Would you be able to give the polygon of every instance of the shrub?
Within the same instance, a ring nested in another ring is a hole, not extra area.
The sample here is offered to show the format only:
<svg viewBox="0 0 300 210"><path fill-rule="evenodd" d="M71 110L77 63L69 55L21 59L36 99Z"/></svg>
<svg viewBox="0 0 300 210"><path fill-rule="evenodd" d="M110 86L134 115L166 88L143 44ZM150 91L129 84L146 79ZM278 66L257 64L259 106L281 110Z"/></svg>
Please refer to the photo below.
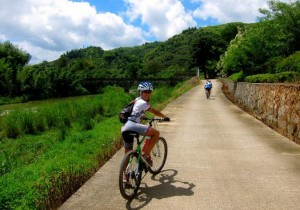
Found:
<svg viewBox="0 0 300 210"><path fill-rule="evenodd" d="M18 110L14 110L16 111L12 111L7 114L6 115L3 120L4 132L6 137L11 138L16 138L22 134L22 129L20 125L20 111Z"/></svg>
<svg viewBox="0 0 300 210"><path fill-rule="evenodd" d="M239 71L241 72L235 73L233 74L228 77L228 79L230 79L234 81L239 82L244 80L245 76L243 72L244 71Z"/></svg>
<svg viewBox="0 0 300 210"><path fill-rule="evenodd" d="M300 73L300 51L295 52L297 53L291 55L286 58L284 58L277 62L275 69L276 69L276 72L287 72L291 71L298 72Z"/></svg>
<svg viewBox="0 0 300 210"><path fill-rule="evenodd" d="M276 83L283 82L292 83L299 82L300 80L300 73L296 72L281 72L283 73L269 74L261 74L249 76L248 75L245 79L246 82L257 83Z"/></svg>

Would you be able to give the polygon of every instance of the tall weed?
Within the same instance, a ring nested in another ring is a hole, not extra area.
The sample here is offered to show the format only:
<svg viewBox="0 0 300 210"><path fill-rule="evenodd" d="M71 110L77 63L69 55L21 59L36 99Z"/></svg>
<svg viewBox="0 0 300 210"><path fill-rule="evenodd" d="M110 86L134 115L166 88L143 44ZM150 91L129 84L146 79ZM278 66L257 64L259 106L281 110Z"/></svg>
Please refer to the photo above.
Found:
<svg viewBox="0 0 300 210"><path fill-rule="evenodd" d="M22 133L22 128L20 124L20 120L21 112L18 110L14 110L16 111L12 111L5 116L3 120L3 124L5 136L9 138L15 138L19 137Z"/></svg>
<svg viewBox="0 0 300 210"><path fill-rule="evenodd" d="M33 118L28 117L27 121L27 127L30 127L32 120L43 120L41 124L33 123L33 128L42 130L46 130L38 135L20 135L16 130L14 136L20 136L20 138L13 139L5 139L1 140L0 148L6 155L1 157L1 163L5 162L6 166L1 169L4 173L0 178L0 209L54 209L58 207L86 181L120 146L120 129L121 125L118 120L117 115L120 109L130 101L134 96L126 94L121 88L113 87L107 87L103 94L81 102L46 105L41 107L37 107L36 111L32 111ZM193 86L193 85L182 85L176 86L176 89L160 87L153 92L153 103L158 107L161 100L165 103ZM19 129L24 128L18 124L20 123L22 114L11 113L6 116L3 122L9 121Z"/></svg>

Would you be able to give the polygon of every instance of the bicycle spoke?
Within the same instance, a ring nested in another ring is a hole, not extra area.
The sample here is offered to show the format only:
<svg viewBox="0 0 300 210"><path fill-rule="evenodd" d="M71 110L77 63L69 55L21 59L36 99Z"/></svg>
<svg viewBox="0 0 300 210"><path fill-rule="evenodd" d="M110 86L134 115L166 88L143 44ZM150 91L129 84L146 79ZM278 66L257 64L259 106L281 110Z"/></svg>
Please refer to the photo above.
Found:
<svg viewBox="0 0 300 210"><path fill-rule="evenodd" d="M126 154L121 164L119 178L119 187L121 194L124 198L129 200L130 199L134 198L135 195L139 187L140 181L138 176L139 176L138 168L139 166L137 158L137 154L133 151Z"/></svg>
<svg viewBox="0 0 300 210"><path fill-rule="evenodd" d="M152 151L151 154L153 162L153 166L151 167L149 167L149 172L153 174L155 174L159 173L162 169L165 163L167 156L167 144L164 138L160 137Z"/></svg>

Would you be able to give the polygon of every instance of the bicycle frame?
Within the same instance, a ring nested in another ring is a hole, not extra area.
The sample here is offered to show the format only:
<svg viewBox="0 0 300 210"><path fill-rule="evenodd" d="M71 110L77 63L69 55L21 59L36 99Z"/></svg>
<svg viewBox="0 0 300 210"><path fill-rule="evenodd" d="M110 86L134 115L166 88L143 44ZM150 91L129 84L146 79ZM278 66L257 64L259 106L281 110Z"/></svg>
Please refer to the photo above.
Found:
<svg viewBox="0 0 300 210"><path fill-rule="evenodd" d="M142 159L142 162L146 164L148 166L150 166L144 158L143 159L142 152L142 146L141 146L145 140L148 136L144 135L140 141L139 138L140 135L134 135L134 137L135 137L137 141L137 145L135 150L138 154L138 168L140 165ZM155 128L157 125L155 121L157 121L160 119L150 118L143 118L146 120L150 120L149 122L149 126L152 127L153 127L153 123ZM129 160L129 163L127 167L132 163L132 158L133 160L132 156ZM147 167L144 167L145 172L148 172Z"/></svg>
<svg viewBox="0 0 300 210"><path fill-rule="evenodd" d="M138 154L138 163L140 163L140 161L142 158L142 150L141 146L145 140L147 136L142 136L144 137L140 140L139 141L139 136L135 136L135 137L137 140L137 145L135 150ZM130 158L129 163L133 162L132 161L132 158ZM143 162L145 162L144 159Z"/></svg>
<svg viewBox="0 0 300 210"><path fill-rule="evenodd" d="M167 156L167 145L166 141L163 137L159 137L158 142L155 147L157 148L163 148L162 156L156 154L161 154L158 149L158 152L153 153L153 156L156 161L156 165L152 165L150 166L143 156L142 146L148 136L143 136L140 140L140 135L136 133L131 133L136 140L137 138L135 149L130 151L126 153L121 163L119 175L119 187L121 195L126 199L129 200L134 198L140 186L142 180L146 175L148 171L154 175L159 173L162 169L165 163ZM163 122L163 119L158 119L152 118L150 119L145 119L149 121L149 126L156 126L155 121ZM162 147L157 146L161 144ZM145 174L142 173L145 172Z"/></svg>

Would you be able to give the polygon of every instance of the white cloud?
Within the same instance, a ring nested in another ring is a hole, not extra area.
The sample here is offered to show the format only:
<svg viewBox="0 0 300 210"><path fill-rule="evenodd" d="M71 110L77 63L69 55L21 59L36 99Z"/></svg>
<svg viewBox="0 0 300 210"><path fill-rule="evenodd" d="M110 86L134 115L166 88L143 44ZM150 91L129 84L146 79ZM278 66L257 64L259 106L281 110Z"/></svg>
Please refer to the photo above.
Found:
<svg viewBox="0 0 300 210"><path fill-rule="evenodd" d="M38 47L40 46L33 45L27 41L22 41L20 42L15 42L14 45L15 43L18 47L27 52L30 52L31 56L31 63L39 63L43 61L49 61L57 59L60 55L61 55L66 51L60 51L48 50L44 48Z"/></svg>
<svg viewBox="0 0 300 210"><path fill-rule="evenodd" d="M183 30L189 27L194 27L198 24L193 19L192 15L188 12L185 9L181 2L178 0L125 0L129 5L129 9L127 14L130 16L130 20L133 21L138 20L136 19L141 18L142 24L147 25L149 29L149 34L156 37L159 40L164 40L174 35L179 33Z"/></svg>
<svg viewBox="0 0 300 210"><path fill-rule="evenodd" d="M96 45L106 49L110 49L121 46L131 46L141 44L145 41L142 35L141 29L125 23L121 17L111 13L97 13L97 9L86 2L75 2L67 0L16 0L12 1L0 0L1 7L0 12L0 39L8 38L13 43L15 43L31 54L34 58L44 60L52 60L58 58L61 53L72 49L79 48L85 45Z"/></svg>
<svg viewBox="0 0 300 210"><path fill-rule="evenodd" d="M63 53L70 50L90 45L99 46L106 50L122 46L134 46L142 44L147 39L163 41L189 27L203 26L207 20L214 20L214 24L219 24L238 21L243 22L255 22L260 13L258 11L259 8L268 8L267 3L268 0L123 0L124 4L118 4L129 8L118 8L118 11L125 16L118 15L111 12L97 12L98 9L88 3L89 0L0 0L0 41L4 41L8 40L30 53L33 57L31 63L40 62L44 60L50 61L56 59ZM112 5L113 1L107 1L107 3ZM93 2L97 5L97 0ZM286 3L290 0L284 0Z"/></svg>
<svg viewBox="0 0 300 210"><path fill-rule="evenodd" d="M268 0L192 0L190 2L199 3L200 7L193 12L193 16L202 20L214 19L220 24L231 22L242 22L249 23L256 22L258 17L262 16L257 9L261 8L265 8L269 9L268 4ZM292 0L280 0L283 2L289 2Z"/></svg>
<svg viewBox="0 0 300 210"><path fill-rule="evenodd" d="M215 19L219 23L237 22L235 21L243 22L255 22L257 18L260 14L258 11L259 8L267 8L267 0L213 0L215 1L209 0L198 0L197 2L201 3L201 6L193 12L194 16L203 20L211 19Z"/></svg>

